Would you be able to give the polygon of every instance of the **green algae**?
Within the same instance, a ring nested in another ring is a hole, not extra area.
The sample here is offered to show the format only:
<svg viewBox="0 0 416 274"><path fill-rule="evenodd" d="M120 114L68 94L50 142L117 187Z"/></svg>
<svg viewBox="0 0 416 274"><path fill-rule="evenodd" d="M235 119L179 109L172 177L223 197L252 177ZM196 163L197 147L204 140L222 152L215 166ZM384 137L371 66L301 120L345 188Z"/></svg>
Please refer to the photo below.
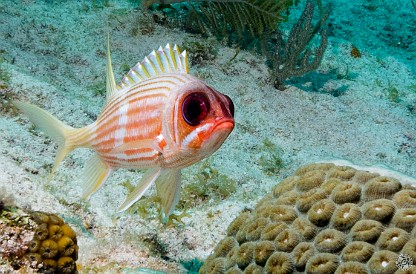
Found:
<svg viewBox="0 0 416 274"><path fill-rule="evenodd" d="M264 139L262 145L260 148L260 156L258 159L257 163L262 171L267 175L277 175L284 166L284 162L282 158L283 150L273 143L268 139Z"/></svg>
<svg viewBox="0 0 416 274"><path fill-rule="evenodd" d="M183 219L190 217L189 213L186 211L191 208L202 205L209 199L214 202L218 202L227 198L237 191L237 182L233 179L221 173L213 167L211 161L206 160L199 164L197 171L188 178L182 187L180 200L176 208L180 213L173 213L168 217L164 216L163 210L160 199L157 195L144 196L126 211L130 214L137 214L143 218L149 218L157 216L164 225L166 227L174 227L184 225L185 223ZM135 187L128 179L120 185L128 189L128 192L133 191Z"/></svg>
<svg viewBox="0 0 416 274"><path fill-rule="evenodd" d="M238 184L235 180L223 174L219 173L219 171L213 167L210 160L205 160L200 165L195 175L191 177L187 184L184 185L182 191L182 197L178 205L178 208L190 208L202 204L209 199L215 202L226 199L234 193L236 192Z"/></svg>

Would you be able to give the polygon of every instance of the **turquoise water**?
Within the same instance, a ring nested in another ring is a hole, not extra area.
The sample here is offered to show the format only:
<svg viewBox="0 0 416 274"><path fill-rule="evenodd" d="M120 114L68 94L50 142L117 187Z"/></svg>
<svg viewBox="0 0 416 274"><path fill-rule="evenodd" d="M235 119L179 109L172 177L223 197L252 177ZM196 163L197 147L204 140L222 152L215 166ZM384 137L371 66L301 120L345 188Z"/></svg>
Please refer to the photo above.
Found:
<svg viewBox="0 0 416 274"><path fill-rule="evenodd" d="M0 148L1 154L0 189L15 196L17 206L58 213L73 226L78 235L80 272L102 272L115 273L127 269L133 271L142 267L172 273L186 272L180 262L204 261L224 234L229 223L245 208L251 208L279 182L305 163L344 158L359 166L381 165L416 178L416 12L410 0L393 2L379 1L322 1L331 11L327 21L327 46L320 66L312 72L285 80L286 90L276 90L267 56L259 45L246 38L240 45L237 40L218 40L215 36L191 32L182 21L187 12L186 6L178 5L145 11L137 3L129 1L0 1ZM52 180L47 181L56 153L56 144L30 124L10 103L11 98L39 105L72 127L82 127L94 122L105 104L105 78L107 35L109 33L114 73L117 84L128 70L153 50L168 43L177 44L188 50L190 58L190 72L233 100L235 107L235 129L217 152L206 160L183 170L182 181L182 197L175 215L190 214L173 227L162 226L159 219L157 203L150 199L155 190L151 189L132 211L120 214L115 212L131 190L140 180L142 172L122 169L114 173L106 184L88 201L82 201L81 178L83 168L91 153L88 149L75 150L62 163ZM288 22L281 23L281 29L286 35L303 10L305 1L290 9Z"/></svg>

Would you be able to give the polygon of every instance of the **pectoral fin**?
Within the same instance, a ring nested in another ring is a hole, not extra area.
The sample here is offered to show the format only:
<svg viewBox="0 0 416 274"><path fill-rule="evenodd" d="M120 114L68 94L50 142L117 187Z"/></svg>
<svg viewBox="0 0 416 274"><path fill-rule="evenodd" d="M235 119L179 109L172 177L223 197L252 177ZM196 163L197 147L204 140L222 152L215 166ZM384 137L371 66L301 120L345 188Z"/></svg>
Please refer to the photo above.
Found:
<svg viewBox="0 0 416 274"><path fill-rule="evenodd" d="M87 162L84 170L83 179L83 186L82 184L83 192L83 199L87 199L102 186L111 173L112 171L111 167L100 159L98 155L95 153Z"/></svg>
<svg viewBox="0 0 416 274"><path fill-rule="evenodd" d="M160 169L149 169L143 176L137 187L130 193L123 204L118 208L118 212L121 212L127 209L134 203L139 200L148 189L156 180L160 174L162 169L158 168Z"/></svg>
<svg viewBox="0 0 416 274"><path fill-rule="evenodd" d="M168 217L172 213L180 198L181 182L180 180L181 174L180 170L164 169L156 180L156 185L158 196L160 197L162 206L164 211L165 217Z"/></svg>

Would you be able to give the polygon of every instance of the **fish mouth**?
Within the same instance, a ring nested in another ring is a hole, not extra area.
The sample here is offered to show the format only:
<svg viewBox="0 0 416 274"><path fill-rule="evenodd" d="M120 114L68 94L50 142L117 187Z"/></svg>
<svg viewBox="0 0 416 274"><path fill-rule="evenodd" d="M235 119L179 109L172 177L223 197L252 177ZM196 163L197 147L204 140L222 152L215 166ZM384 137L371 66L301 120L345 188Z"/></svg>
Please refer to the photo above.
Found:
<svg viewBox="0 0 416 274"><path fill-rule="evenodd" d="M221 119L216 121L214 128L213 126L210 133L212 133L218 131L227 131L231 132L233 130L234 126L234 119L230 118L221 118Z"/></svg>
<svg viewBox="0 0 416 274"><path fill-rule="evenodd" d="M211 154L217 150L223 143L232 131L234 127L234 119L230 118L222 118L220 119L215 121L215 123L208 132L207 131L204 138L203 136L203 140L202 147L209 150L209 154Z"/></svg>
<svg viewBox="0 0 416 274"><path fill-rule="evenodd" d="M222 118L220 119L215 121L215 123L209 130L206 134L205 141L209 143L209 142L213 141L214 142L220 142L222 143L227 137L230 134L234 127L234 119L230 118Z"/></svg>

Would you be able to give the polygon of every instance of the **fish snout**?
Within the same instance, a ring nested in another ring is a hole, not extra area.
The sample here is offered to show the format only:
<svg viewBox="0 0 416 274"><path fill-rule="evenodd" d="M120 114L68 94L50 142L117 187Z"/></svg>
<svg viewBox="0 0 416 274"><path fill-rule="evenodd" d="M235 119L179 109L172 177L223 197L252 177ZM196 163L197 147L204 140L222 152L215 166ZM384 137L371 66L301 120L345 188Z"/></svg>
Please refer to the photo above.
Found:
<svg viewBox="0 0 416 274"><path fill-rule="evenodd" d="M211 132L220 131L232 131L234 127L234 119L231 117L218 117L220 118L216 118L215 121L214 125L211 130Z"/></svg>
<svg viewBox="0 0 416 274"><path fill-rule="evenodd" d="M212 146L212 144L215 144L215 147L220 146L225 140L232 131L234 127L234 119L229 117L217 117L213 123L211 125L206 131L203 131L197 136L203 140L204 145L202 146Z"/></svg>

